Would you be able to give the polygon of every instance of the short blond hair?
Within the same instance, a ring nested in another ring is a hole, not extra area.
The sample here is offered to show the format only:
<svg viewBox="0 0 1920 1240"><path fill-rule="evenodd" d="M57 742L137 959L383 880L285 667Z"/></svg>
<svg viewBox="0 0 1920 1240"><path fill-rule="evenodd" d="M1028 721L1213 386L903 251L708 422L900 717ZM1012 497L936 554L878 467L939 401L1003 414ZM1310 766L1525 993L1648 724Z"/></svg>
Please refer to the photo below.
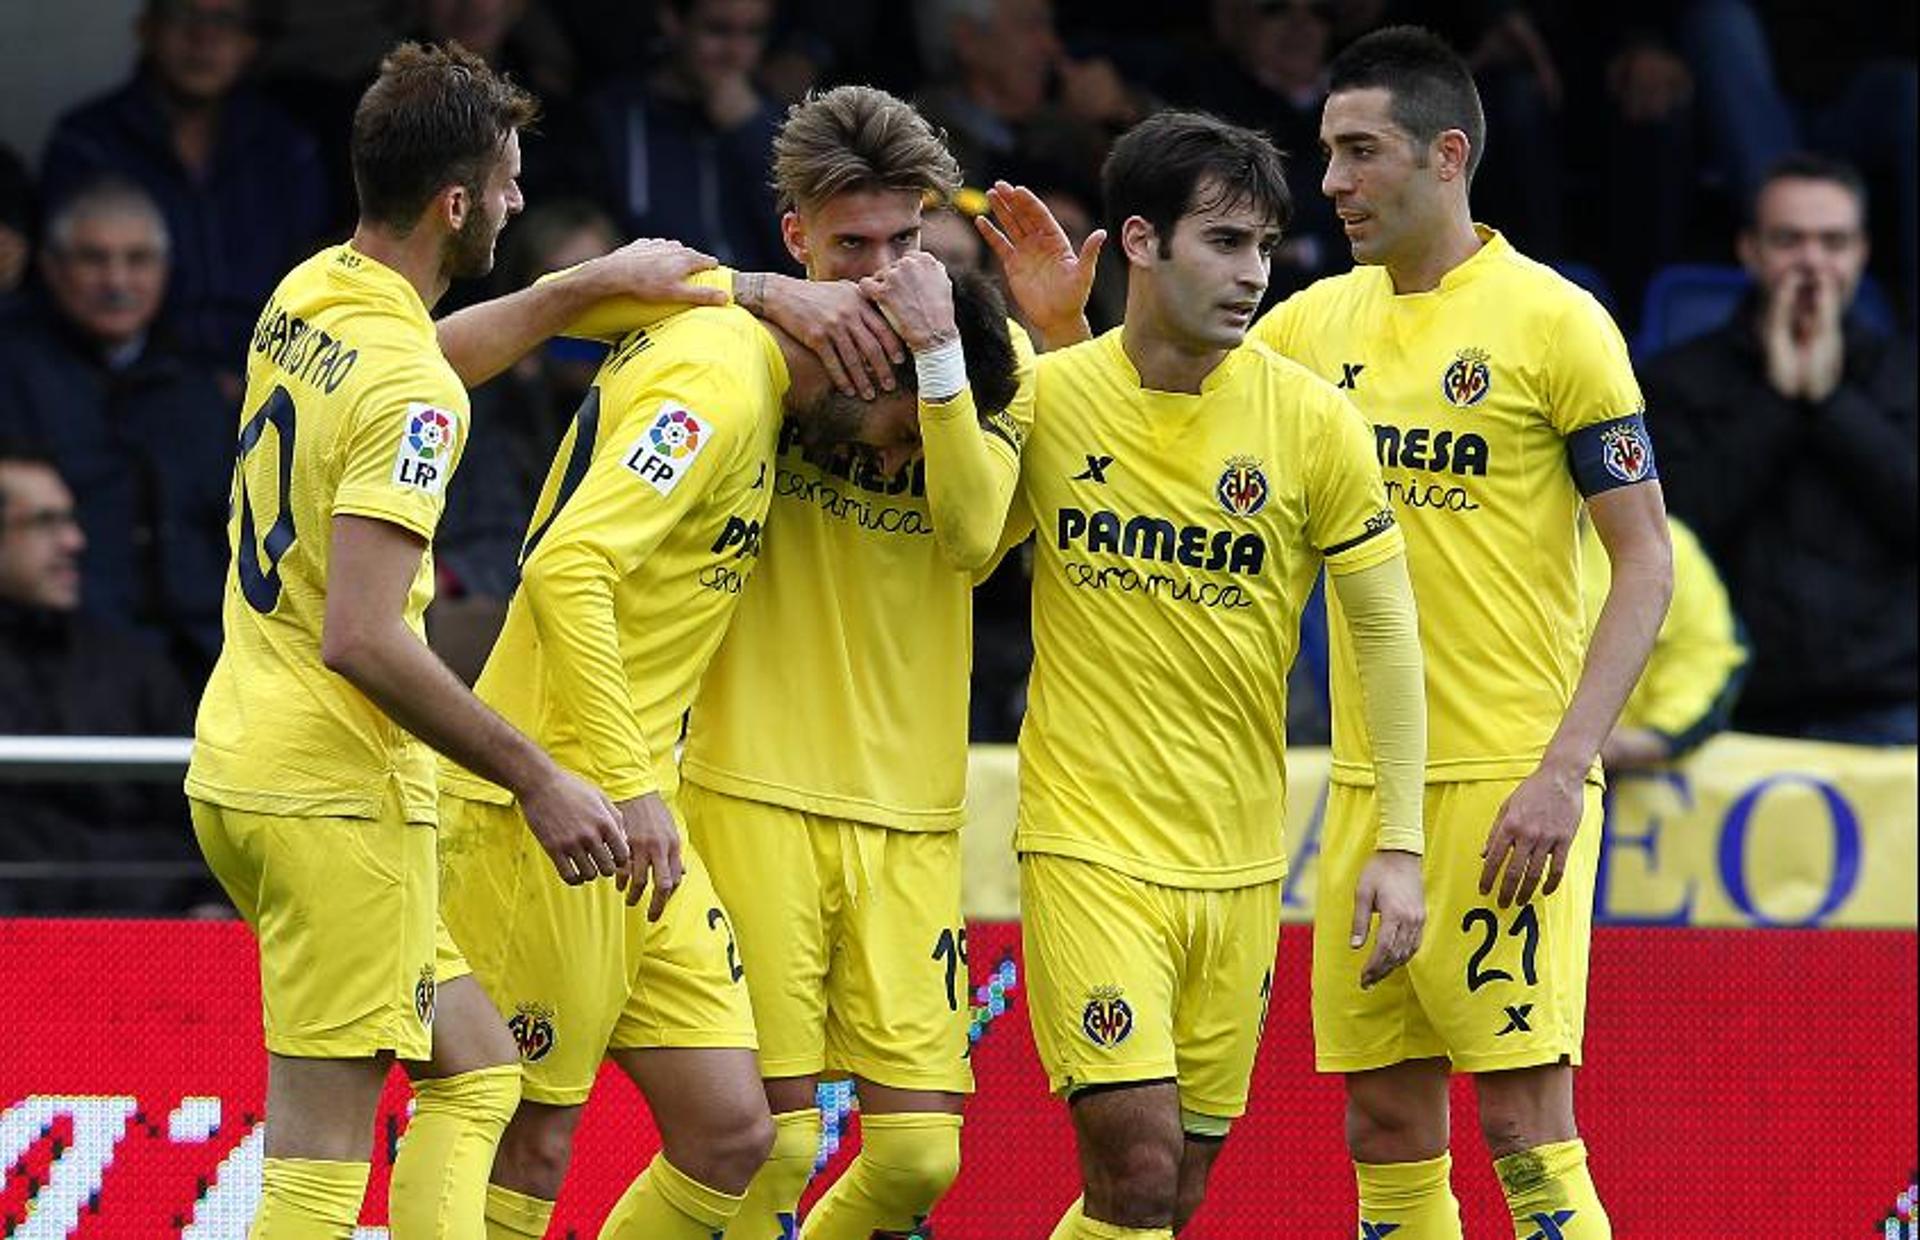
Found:
<svg viewBox="0 0 1920 1240"><path fill-rule="evenodd" d="M849 191L881 189L950 195L961 186L961 169L946 145L944 133L927 121L911 104L877 88L846 84L808 97L791 107L773 145L773 183L781 209L811 210L835 196Z"/></svg>

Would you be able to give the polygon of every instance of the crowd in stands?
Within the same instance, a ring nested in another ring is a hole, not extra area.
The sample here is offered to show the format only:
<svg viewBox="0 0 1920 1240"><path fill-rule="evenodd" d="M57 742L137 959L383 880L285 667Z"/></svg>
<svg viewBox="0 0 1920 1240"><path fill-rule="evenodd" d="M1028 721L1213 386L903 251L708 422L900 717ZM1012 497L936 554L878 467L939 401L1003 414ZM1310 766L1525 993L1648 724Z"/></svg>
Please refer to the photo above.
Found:
<svg viewBox="0 0 1920 1240"><path fill-rule="evenodd" d="M1667 760L1719 726L1862 743L1914 743L1916 698L1915 551L1916 60L1914 8L1852 0L1627 0L1608 6L1552 0L1214 0L1183 6L1035 0L143 0L126 78L70 103L39 150L0 153L0 733L184 733L218 643L232 449L245 344L265 295L292 264L352 228L346 139L357 94L395 39L457 39L541 94L545 117L523 150L528 212L508 230L492 289L454 289L443 312L648 234L676 238L741 269L792 272L767 175L770 141L787 105L812 87L862 80L913 98L946 132L972 188L1004 178L1036 189L1077 244L1099 224L1098 171L1112 138L1160 106L1199 106L1268 132L1288 155L1297 217L1275 257L1268 303L1351 264L1339 223L1319 190L1318 126L1328 60L1367 29L1411 19L1437 28L1470 56L1488 109L1488 150L1474 188L1477 215L1596 293L1634 340L1667 495L1700 602L1666 648L1680 667L1715 669L1624 727L1611 757L1623 765ZM524 516L596 365L593 351L559 341L474 394L474 435L437 544L441 599L430 619L433 639L457 670L476 670L512 590ZM143 790L7 786L0 823L0 861L89 856L76 837L103 824L153 840L153 856L191 855L178 793L164 783ZM1012 556L978 595L975 736L1008 741L1019 724L1029 652L1024 565ZM1665 319L1640 321L1653 274L1681 263L1718 265L1731 274L1724 322L1662 350ZM923 243L953 267L993 268L967 217L985 197L970 191L928 216ZM1310 634L1295 675L1297 741L1324 740L1323 645ZM1096 332L1117 322L1124 277L1109 246L1088 312ZM0 877L0 913L28 906L21 884Z"/></svg>

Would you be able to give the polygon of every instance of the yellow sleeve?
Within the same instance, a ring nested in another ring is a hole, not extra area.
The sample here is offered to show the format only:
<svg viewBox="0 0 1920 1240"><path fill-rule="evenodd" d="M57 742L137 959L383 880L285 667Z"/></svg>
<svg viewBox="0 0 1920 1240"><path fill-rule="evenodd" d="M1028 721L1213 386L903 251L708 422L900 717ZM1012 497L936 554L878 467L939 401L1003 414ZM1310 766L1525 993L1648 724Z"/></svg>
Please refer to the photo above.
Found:
<svg viewBox="0 0 1920 1240"><path fill-rule="evenodd" d="M1403 552L1403 541L1387 499L1370 425L1351 402L1328 385L1318 384L1321 390L1302 393L1306 399L1321 399L1323 416L1308 479L1307 533L1314 546L1322 552L1330 578L1363 570Z"/></svg>
<svg viewBox="0 0 1920 1240"><path fill-rule="evenodd" d="M1748 656L1726 591L1712 563L1691 531L1677 521L1671 522L1675 585L1671 603L1645 670L1624 713L1623 723L1658 730L1672 742L1675 755L1687 751L1723 727Z"/></svg>
<svg viewBox="0 0 1920 1240"><path fill-rule="evenodd" d="M446 487L459 461L468 432L468 397L450 371L441 373L427 367L403 367L382 378L360 400L337 445L341 456L340 481L333 498L332 515L356 515L388 521L431 541L445 504Z"/></svg>
<svg viewBox="0 0 1920 1240"><path fill-rule="evenodd" d="M1019 475L1020 455L1032 421L1035 385L1034 356L1022 330L1014 336L1020 386L1009 408L979 418L970 389L964 389L945 403L919 402L919 418L926 465L927 497L936 540L948 562L971 573L994 561Z"/></svg>
<svg viewBox="0 0 1920 1240"><path fill-rule="evenodd" d="M566 326L558 335L574 338L610 342L616 341L635 331L652 325L686 308L681 304L644 302L629 295L603 299ZM716 288L732 299L734 273L730 268L716 267L690 277L689 282L698 286ZM575 268L569 268L540 277L536 283L565 278Z"/></svg>
<svg viewBox="0 0 1920 1240"><path fill-rule="evenodd" d="M1330 577L1352 640L1366 726L1370 737L1381 816L1376 847L1420 854L1425 850L1422 817L1426 753L1426 716L1422 658L1414 596L1403 552L1365 568Z"/></svg>
<svg viewBox="0 0 1920 1240"><path fill-rule="evenodd" d="M685 364L664 367L617 409L600 409L601 388L589 391L597 433L586 469L570 494L564 477L544 516L537 513L520 579L552 679L551 699L564 704L592 763L588 776L618 802L658 789L659 783L629 685L614 598L617 583L634 573L725 470L738 448L741 433L728 419L736 410L754 407L716 365Z"/></svg>
<svg viewBox="0 0 1920 1240"><path fill-rule="evenodd" d="M1597 301L1582 290L1571 290L1546 353L1545 412L1557 432L1565 437L1584 427L1644 412L1644 400L1631 365L1626 343L1613 319Z"/></svg>

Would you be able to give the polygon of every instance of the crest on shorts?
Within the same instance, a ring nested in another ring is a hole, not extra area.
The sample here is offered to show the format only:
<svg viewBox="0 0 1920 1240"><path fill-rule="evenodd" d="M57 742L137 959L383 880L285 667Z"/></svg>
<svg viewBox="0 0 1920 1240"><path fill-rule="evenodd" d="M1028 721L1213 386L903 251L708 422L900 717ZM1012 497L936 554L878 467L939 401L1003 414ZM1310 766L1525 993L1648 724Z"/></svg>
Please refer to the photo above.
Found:
<svg viewBox="0 0 1920 1240"><path fill-rule="evenodd" d="M521 1058L530 1064L544 1059L554 1048L556 1037L552 1021L553 1010L550 1006L529 1002L518 1005L514 1014L507 1022L507 1026L517 1045Z"/></svg>
<svg viewBox="0 0 1920 1240"><path fill-rule="evenodd" d="M1647 476L1651 457L1651 450L1644 431L1637 421L1628 421L1604 429L1601 433L1601 460L1609 474L1624 483L1638 482Z"/></svg>
<svg viewBox="0 0 1920 1240"><path fill-rule="evenodd" d="M1471 347L1460 350L1442 377L1442 394L1448 402L1457 407L1468 407L1479 404L1491 389L1491 376L1488 364L1490 354L1485 350Z"/></svg>
<svg viewBox="0 0 1920 1240"><path fill-rule="evenodd" d="M422 1025L431 1028L435 1014L437 990L433 966L429 964L422 967L414 991L414 1003L416 1014Z"/></svg>
<svg viewBox="0 0 1920 1240"><path fill-rule="evenodd" d="M1270 494L1269 484L1258 458L1245 455L1229 457L1216 487L1216 496L1225 512L1230 516L1249 517L1257 514L1265 506Z"/></svg>
<svg viewBox="0 0 1920 1240"><path fill-rule="evenodd" d="M1093 989L1083 1011L1082 1022L1083 1031L1092 1043L1102 1048L1112 1048L1125 1041L1133 1031L1134 1015L1119 986L1107 985Z"/></svg>

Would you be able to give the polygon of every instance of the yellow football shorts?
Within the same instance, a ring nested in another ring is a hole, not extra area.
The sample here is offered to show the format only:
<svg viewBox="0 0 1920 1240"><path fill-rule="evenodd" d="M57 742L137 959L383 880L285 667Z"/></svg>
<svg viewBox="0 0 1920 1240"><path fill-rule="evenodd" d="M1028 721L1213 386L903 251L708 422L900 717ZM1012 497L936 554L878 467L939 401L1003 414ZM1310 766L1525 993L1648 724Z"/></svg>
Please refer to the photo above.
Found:
<svg viewBox="0 0 1920 1240"><path fill-rule="evenodd" d="M1188 889L1156 885L1088 861L1031 852L1020 857L1023 941L1035 1045L1056 1094L1094 1085L1170 1080L1177 1083L1182 1109L1221 1120L1236 1118L1245 1112L1251 1074L1265 1020L1277 947L1281 893L1280 881L1222 890Z"/></svg>
<svg viewBox="0 0 1920 1240"><path fill-rule="evenodd" d="M406 823L395 802L381 818L289 817L244 812L193 799L190 806L194 830L209 866L256 935L260 949L263 1023L268 1051L294 1057L361 1058L389 1050L404 1060L427 1060L431 1053L431 1030L437 986L469 971L436 917L435 831L430 824Z"/></svg>
<svg viewBox="0 0 1920 1240"><path fill-rule="evenodd" d="M1483 847L1501 806L1520 781L1488 780L1431 784L1425 793L1427 919L1422 946L1410 962L1368 991L1360 989L1359 976L1370 948L1349 948L1355 882L1373 850L1378 815L1373 788L1335 784L1329 792L1315 905L1312 1007L1318 1068L1326 1072L1364 1071L1418 1058L1449 1057L1456 1070L1474 1073L1581 1060L1592 909L1602 826L1602 789L1587 784L1582 818L1561 885L1554 893L1505 910L1478 890Z"/></svg>
<svg viewBox="0 0 1920 1240"><path fill-rule="evenodd" d="M680 793L690 831L734 920L760 1031L760 1067L767 1078L850 1074L894 1088L969 1093L973 1090L968 1037L970 996L965 926L960 907L961 858L958 833L902 831L746 800L686 783Z"/></svg>
<svg viewBox="0 0 1920 1240"><path fill-rule="evenodd" d="M584 1104L608 1049L754 1048L753 1016L730 917L715 892L696 848L683 838L684 877L658 922L646 921L646 902L632 909L609 879L573 887L562 882L516 806L472 801L443 792L440 803L443 917L479 981L502 1013L521 1050L524 1097L552 1105Z"/></svg>

